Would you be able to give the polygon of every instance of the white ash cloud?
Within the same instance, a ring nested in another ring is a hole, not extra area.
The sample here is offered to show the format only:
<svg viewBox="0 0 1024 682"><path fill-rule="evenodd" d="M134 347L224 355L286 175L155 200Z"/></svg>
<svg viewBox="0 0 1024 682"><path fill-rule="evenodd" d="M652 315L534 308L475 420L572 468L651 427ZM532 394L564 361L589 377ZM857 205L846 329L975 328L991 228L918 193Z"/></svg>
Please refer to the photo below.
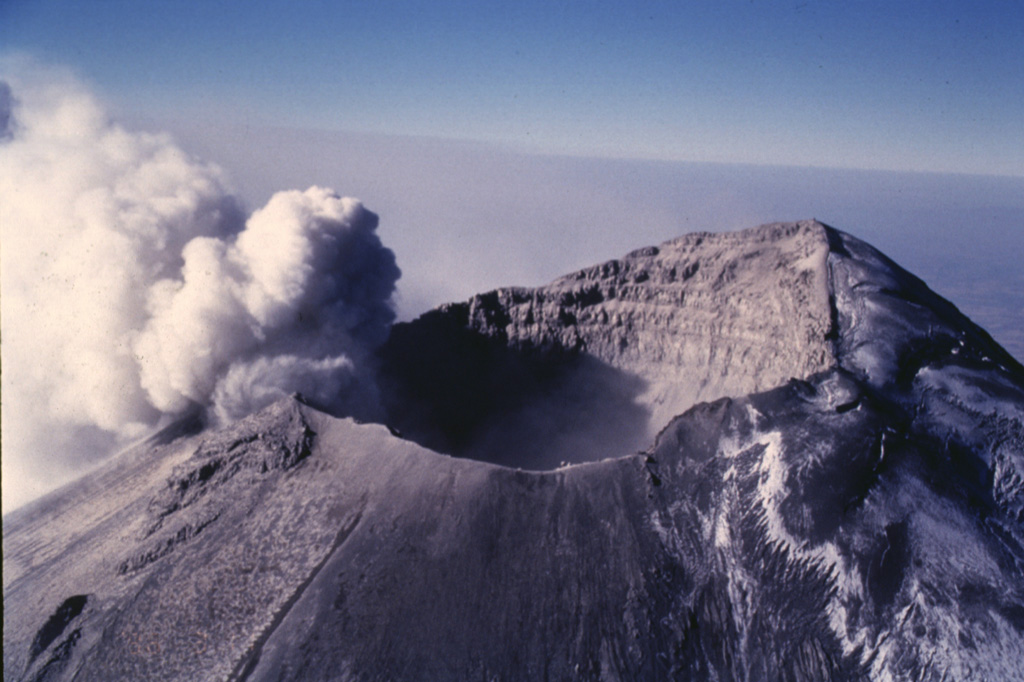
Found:
<svg viewBox="0 0 1024 682"><path fill-rule="evenodd" d="M291 391L314 393L330 405L335 402L328 393L339 383L340 373L359 374L357 360L384 339L393 316L390 300L398 274L393 254L382 245L375 232L377 218L354 199L340 198L330 190L314 187L306 191L279 192L264 207L253 214L236 238L196 237L183 248L181 273L149 283L146 324L135 335L132 347L140 384L150 404L161 412L181 412L194 403L208 403L212 397L218 415L235 419ZM260 387L259 369L268 370L266 386Z"/></svg>
<svg viewBox="0 0 1024 682"><path fill-rule="evenodd" d="M222 419L234 419L296 390L336 411L372 417L376 392L366 358L385 337L394 315L391 297L400 274L393 255L376 235L377 217L356 201L320 187L278 193L247 219L218 168L189 157L168 136L131 132L112 122L94 97L74 78L20 63L0 84L0 220L1 229L4 509L9 509L57 482L84 459L96 458L199 404Z"/></svg>

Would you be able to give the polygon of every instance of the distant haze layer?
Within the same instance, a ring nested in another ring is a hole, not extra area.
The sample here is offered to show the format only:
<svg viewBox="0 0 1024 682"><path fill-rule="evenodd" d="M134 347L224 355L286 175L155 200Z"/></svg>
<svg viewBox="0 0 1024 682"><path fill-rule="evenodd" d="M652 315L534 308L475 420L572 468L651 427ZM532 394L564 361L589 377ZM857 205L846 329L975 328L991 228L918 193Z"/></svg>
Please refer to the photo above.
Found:
<svg viewBox="0 0 1024 682"><path fill-rule="evenodd" d="M409 319L431 307L501 286L545 284L562 274L616 257L642 244L655 244L691 232L742 229L763 223L815 217L872 243L953 302L1017 357L1024 358L1024 271L1018 262L1024 250L1024 178L1018 177L604 159L523 154L496 146L433 138L371 135L304 129L264 128L210 117L202 121L135 120L135 124L171 130L186 147L229 167L240 194L251 205L260 205L279 187L324 183L354 194L381 215L381 235L397 254L404 273L398 299L399 318Z"/></svg>

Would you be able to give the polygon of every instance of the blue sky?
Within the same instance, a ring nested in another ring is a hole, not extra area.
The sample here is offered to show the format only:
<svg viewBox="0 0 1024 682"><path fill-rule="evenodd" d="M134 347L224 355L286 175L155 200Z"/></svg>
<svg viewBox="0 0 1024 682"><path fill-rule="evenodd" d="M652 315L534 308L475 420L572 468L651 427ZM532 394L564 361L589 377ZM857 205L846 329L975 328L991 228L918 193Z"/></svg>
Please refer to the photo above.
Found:
<svg viewBox="0 0 1024 682"><path fill-rule="evenodd" d="M612 157L1024 175L1024 3L1006 2L610 2L211 2L95 0L3 0L0 4L0 45L44 61L73 67L120 111L168 118L468 139L537 152Z"/></svg>

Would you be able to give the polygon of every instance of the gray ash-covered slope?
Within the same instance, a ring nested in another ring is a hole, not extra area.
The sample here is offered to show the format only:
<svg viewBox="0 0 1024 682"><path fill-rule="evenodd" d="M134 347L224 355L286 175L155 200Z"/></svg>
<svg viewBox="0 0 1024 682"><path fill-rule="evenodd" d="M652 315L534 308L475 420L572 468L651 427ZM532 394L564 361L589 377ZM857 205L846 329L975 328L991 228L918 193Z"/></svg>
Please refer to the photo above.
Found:
<svg viewBox="0 0 1024 682"><path fill-rule="evenodd" d="M744 233L687 237L569 277L539 290L506 290L440 309L396 330L381 359L393 429L328 416L297 400L285 400L222 431L162 438L121 454L96 473L4 518L4 678L12 680L347 680L503 679L694 680L1024 679L1024 370L985 334L918 281L864 243L814 222L761 227ZM646 436L661 410L679 406L644 452L545 471L527 471L430 451L423 444L474 457L500 446L499 461L524 467L577 447L614 448ZM542 412L587 435L552 447L544 441L557 430ZM562 408L565 399L579 400L587 409Z"/></svg>

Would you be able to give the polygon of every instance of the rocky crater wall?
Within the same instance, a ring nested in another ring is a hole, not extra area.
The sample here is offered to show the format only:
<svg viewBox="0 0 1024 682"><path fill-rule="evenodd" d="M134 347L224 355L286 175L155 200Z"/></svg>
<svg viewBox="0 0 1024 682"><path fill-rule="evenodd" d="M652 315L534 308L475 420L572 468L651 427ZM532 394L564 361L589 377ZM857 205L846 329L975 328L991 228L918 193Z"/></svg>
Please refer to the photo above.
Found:
<svg viewBox="0 0 1024 682"><path fill-rule="evenodd" d="M815 221L766 225L737 233L696 233L567 275L544 287L500 289L436 309L410 323L397 325L381 353L388 418L405 436L431 448L463 456L530 468L548 468L562 463L625 454L647 447L670 419L697 403L771 388L794 378L804 378L833 366L833 316L830 301L827 227Z"/></svg>

